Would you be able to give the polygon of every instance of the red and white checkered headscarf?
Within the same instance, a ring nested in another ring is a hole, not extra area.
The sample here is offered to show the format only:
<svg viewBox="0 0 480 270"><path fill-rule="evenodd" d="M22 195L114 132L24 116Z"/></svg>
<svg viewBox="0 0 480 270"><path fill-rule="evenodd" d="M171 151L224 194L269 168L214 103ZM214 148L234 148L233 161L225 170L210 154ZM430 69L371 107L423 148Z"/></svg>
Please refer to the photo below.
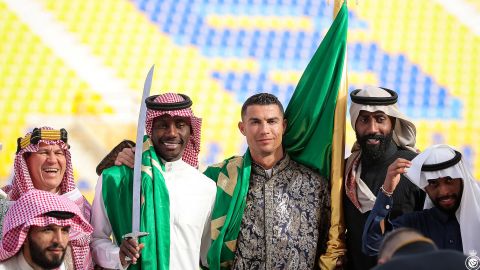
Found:
<svg viewBox="0 0 480 270"><path fill-rule="evenodd" d="M152 128L153 120L157 117L167 114L171 116L177 116L186 117L190 118L191 128L191 134L190 139L183 153L182 158L185 162L196 168L198 167L198 157L200 150L201 123L201 119L194 116L194 115L190 107L185 109L175 110L157 110L147 109L146 118L146 131L147 135L151 137L152 133ZM166 93L161 95L160 95L154 99L154 102L164 104L180 102L186 100L181 96L174 93Z"/></svg>
<svg viewBox="0 0 480 270"><path fill-rule="evenodd" d="M44 143L50 145L59 145L64 151L66 159L66 164L65 173L61 182L59 192L62 194L69 192L75 189L71 156L68 145L63 141L59 139L57 140L41 139L35 144L30 144L24 148L21 149L16 155L14 163L14 178L12 182L11 190L9 192L9 199L15 201L23 194L35 188L31 179L24 154L30 152L37 152L39 149L39 144ZM42 127L41 130L54 130L52 127ZM29 131L24 138L29 136L33 133ZM3 190L8 190L8 187Z"/></svg>
<svg viewBox="0 0 480 270"><path fill-rule="evenodd" d="M93 269L90 253L89 244L93 230L92 226L86 221L77 205L67 198L48 192L34 189L23 194L10 208L5 215L2 234L3 236L0 246L0 261L4 261L16 255L23 245L31 226L35 226L44 227L53 224L60 226L70 226L70 231L69 235L70 243L74 252L74 264L76 269ZM75 215L70 219L64 220L52 217L45 216L44 214L53 211L61 211L73 213Z"/></svg>

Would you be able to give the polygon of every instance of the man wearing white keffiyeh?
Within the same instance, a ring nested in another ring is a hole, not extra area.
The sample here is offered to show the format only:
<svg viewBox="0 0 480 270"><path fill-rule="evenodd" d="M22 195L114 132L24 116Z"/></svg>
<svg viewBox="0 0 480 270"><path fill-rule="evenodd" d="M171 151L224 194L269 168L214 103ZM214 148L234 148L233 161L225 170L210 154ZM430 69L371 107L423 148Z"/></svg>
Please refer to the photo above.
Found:
<svg viewBox="0 0 480 270"><path fill-rule="evenodd" d="M398 159L390 165L384 184L384 190L395 190L399 180L400 174L405 174L409 180L420 188L424 189L428 195L424 210L407 214L392 220L388 216L392 199L387 192L379 192L377 200L365 226L363 247L367 253L374 254L378 249L379 241L383 239L384 228L410 227L418 230L434 241L439 248L460 250L467 254L472 251L480 252L480 238L478 232L480 225L480 188L478 183L473 177L460 152L447 145L435 145L428 148L411 161L403 159Z"/></svg>
<svg viewBox="0 0 480 270"><path fill-rule="evenodd" d="M372 208L381 185L384 181L388 166L397 158L401 157L410 160L416 155L415 149L416 131L414 124L410 121L399 111L397 103L398 95L392 90L378 87L368 86L362 89L355 90L350 94L352 102L350 108L350 114L351 124L355 131L357 139L352 149L352 153L345 162L345 176L344 212L346 232L347 258L347 264L346 269L356 269L360 270L369 269L376 264L376 258L368 256L362 253L361 246L363 228L369 212ZM422 210L425 194L403 176L398 187L393 196L396 202L393 206L392 215L396 216L416 210Z"/></svg>

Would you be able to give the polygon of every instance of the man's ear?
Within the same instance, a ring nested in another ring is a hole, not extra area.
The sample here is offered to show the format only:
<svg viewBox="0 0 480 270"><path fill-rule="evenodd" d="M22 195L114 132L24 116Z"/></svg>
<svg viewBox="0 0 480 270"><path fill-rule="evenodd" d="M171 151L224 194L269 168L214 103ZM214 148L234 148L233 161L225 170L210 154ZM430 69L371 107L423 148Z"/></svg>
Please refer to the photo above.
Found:
<svg viewBox="0 0 480 270"><path fill-rule="evenodd" d="M241 133L245 136L245 129L244 125L246 125L241 121L238 122L238 127Z"/></svg>
<svg viewBox="0 0 480 270"><path fill-rule="evenodd" d="M283 121L282 126L283 124L283 131L282 136L284 134L288 125L287 126L288 122L287 119L284 118Z"/></svg>

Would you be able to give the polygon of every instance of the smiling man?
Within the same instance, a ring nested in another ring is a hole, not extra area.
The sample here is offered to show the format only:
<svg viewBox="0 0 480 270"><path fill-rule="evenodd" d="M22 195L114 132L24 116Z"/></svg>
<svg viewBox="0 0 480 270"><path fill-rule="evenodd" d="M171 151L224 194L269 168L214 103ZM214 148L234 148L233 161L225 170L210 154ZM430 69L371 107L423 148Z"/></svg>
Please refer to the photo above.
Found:
<svg viewBox="0 0 480 270"><path fill-rule="evenodd" d="M42 269L70 269L64 261L68 246L71 241L79 240L77 249L80 256L75 269L88 269L91 261L89 254L89 239L93 230L90 224L86 221L77 205L67 198L47 192L34 189L21 196L9 210L5 217L2 235L4 236L0 245L0 269L10 270L19 269L25 270Z"/></svg>
<svg viewBox="0 0 480 270"><path fill-rule="evenodd" d="M191 108L192 102L188 96L179 94L168 93L156 96L152 96L146 99L147 111L145 127L147 134L144 138L142 159L140 231L151 234L141 239L139 244L134 240L122 240L122 236L131 232L132 194L133 170L125 165L112 167L104 170L97 183L93 207L92 224L94 228L92 250L96 263L105 268L122 269L127 267L131 269L198 269L200 260L204 262L210 241L210 217L216 194L215 183L197 170L200 147L201 119L194 116ZM130 257L130 263L126 258Z"/></svg>
<svg viewBox="0 0 480 270"><path fill-rule="evenodd" d="M357 140L352 149L352 153L345 162L345 176L344 212L346 232L347 258L346 269L366 270L372 268L376 263L376 258L362 253L361 245L363 229L369 213L373 206L378 192L386 176L388 166L397 158L412 159L416 156L415 148L416 132L415 126L399 110L397 105L398 95L390 89L368 86L362 89L354 90L351 94L350 116L351 124L355 131ZM423 192L404 177L402 176L398 187L393 194L394 202L391 215L396 216L416 210L422 210L425 196Z"/></svg>
<svg viewBox="0 0 480 270"><path fill-rule="evenodd" d="M365 251L372 255L376 254L381 241L385 232L392 228L407 227L416 229L426 236L432 239L440 249L451 249L462 251L466 254L473 250L480 251L480 238L478 231L480 224L480 189L478 183L473 177L460 152L447 145L434 145L423 152L411 161L399 158L389 166L382 190L378 193L375 205L366 223L363 238L363 246ZM398 186L401 174L405 174L417 187L424 189L428 196L424 210L410 213L396 218L390 218L391 206L396 200L390 195Z"/></svg>
<svg viewBox="0 0 480 270"><path fill-rule="evenodd" d="M330 195L327 181L311 169L294 161L284 150L282 140L287 124L282 105L274 95L263 93L252 95L244 102L241 112L241 120L237 126L246 139L249 148L243 156L236 156L208 168L204 173L217 182L217 198L212 216L212 236L213 242L208 255L208 261L211 269L318 269L317 259L325 252L330 220Z"/></svg>
<svg viewBox="0 0 480 270"><path fill-rule="evenodd" d="M77 204L84 214L85 217L88 221L90 217L90 206L86 199L84 198L75 184L73 175L72 158L69 150L67 130L63 129L57 130L50 127L43 127L39 128L35 128L17 141L17 151L14 164L14 177L11 185L1 188L8 193L8 200L13 201L17 200L21 195L33 189L37 189L59 194L69 198Z"/></svg>
<svg viewBox="0 0 480 270"><path fill-rule="evenodd" d="M43 143L39 143L39 150L28 155L27 160L27 167L33 180L35 188L54 193L59 191L61 182L66 169L66 160L64 150L58 145L50 145Z"/></svg>

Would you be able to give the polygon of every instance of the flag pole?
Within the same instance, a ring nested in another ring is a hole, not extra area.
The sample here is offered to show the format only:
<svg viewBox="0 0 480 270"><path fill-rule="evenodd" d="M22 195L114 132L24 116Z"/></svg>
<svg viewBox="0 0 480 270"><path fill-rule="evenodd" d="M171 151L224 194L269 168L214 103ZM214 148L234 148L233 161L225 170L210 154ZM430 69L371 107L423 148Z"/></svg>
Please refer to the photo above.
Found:
<svg viewBox="0 0 480 270"><path fill-rule="evenodd" d="M345 0L334 0L333 19L334 18L335 18L339 11L342 6L342 5Z"/></svg>
<svg viewBox="0 0 480 270"><path fill-rule="evenodd" d="M346 249L345 242L345 229L343 207L343 195L345 148L346 111L348 87L347 74L347 49L345 55L341 83L338 92L337 102L335 111L333 137L332 141L331 168L330 174L331 184L331 215L329 235L329 239L327 245L327 250L325 254L321 256L320 261L321 269L335 269L335 265L337 261L342 259L345 254ZM343 4L344 0L334 0L333 17L335 18Z"/></svg>

